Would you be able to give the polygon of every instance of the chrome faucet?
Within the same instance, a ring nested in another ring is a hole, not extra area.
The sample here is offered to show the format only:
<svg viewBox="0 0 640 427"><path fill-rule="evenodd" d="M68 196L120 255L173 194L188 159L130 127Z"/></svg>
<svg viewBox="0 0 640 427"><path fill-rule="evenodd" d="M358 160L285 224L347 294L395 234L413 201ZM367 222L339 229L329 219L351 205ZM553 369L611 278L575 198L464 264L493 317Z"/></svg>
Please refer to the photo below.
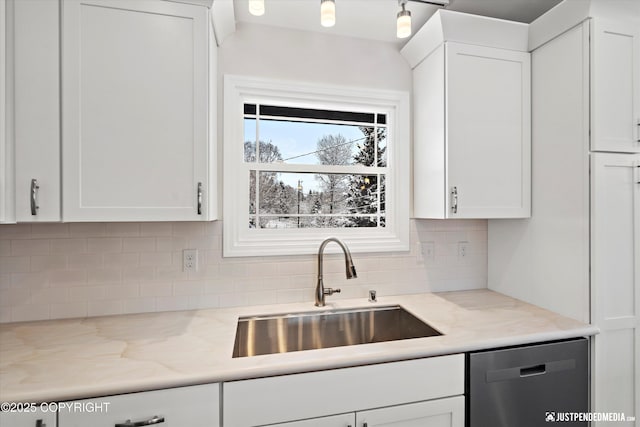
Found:
<svg viewBox="0 0 640 427"><path fill-rule="evenodd" d="M346 245L338 239L334 237L329 237L322 242L319 248L318 255L318 274L317 285L315 293L315 306L321 307L325 305L325 296L334 294L335 293L340 293L341 289L325 288L323 282L323 255L324 249L329 242L334 242L338 244L343 251L345 256L346 276L347 279L357 278L357 274L352 259L350 252Z"/></svg>

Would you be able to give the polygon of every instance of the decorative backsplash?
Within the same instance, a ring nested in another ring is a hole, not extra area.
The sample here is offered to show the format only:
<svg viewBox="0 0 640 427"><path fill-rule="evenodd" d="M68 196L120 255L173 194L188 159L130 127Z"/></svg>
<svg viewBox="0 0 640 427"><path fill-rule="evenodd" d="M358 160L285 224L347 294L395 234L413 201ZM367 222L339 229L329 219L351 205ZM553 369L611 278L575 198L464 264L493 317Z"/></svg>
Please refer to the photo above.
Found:
<svg viewBox="0 0 640 427"><path fill-rule="evenodd" d="M10 322L205 308L268 304L308 301L313 306L317 268L315 255L282 257L222 258L222 222L208 223L92 223L0 225L0 322ZM487 220L412 220L411 225L411 250L407 252L370 254L352 254L359 278L347 281L344 276L344 264L341 255L326 255L324 279L326 286L342 288L342 292L329 298L367 298L369 289L376 289L378 296L482 288L487 287ZM198 272L182 272L182 253L183 249L198 249ZM466 242L465 255L461 256L459 242Z"/></svg>

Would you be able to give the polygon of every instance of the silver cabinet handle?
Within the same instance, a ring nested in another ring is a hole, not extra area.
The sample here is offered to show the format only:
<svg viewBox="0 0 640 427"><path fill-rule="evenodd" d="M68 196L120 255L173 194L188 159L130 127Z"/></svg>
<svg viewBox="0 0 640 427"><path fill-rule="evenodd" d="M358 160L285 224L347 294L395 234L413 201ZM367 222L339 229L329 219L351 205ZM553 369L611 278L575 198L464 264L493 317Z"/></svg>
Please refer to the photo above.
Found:
<svg viewBox="0 0 640 427"><path fill-rule="evenodd" d="M115 424L115 427L139 427L158 424L164 423L165 421L164 417L158 416L154 416L149 419L137 422L133 422L130 420L128 420L124 423L119 423Z"/></svg>
<svg viewBox="0 0 640 427"><path fill-rule="evenodd" d="M46 427L46 425L43 421L42 419L40 419L36 420L36 422L35 427Z"/></svg>
<svg viewBox="0 0 640 427"><path fill-rule="evenodd" d="M202 215L202 206L203 198L202 183L198 181L197 188L197 213L198 215Z"/></svg>
<svg viewBox="0 0 640 427"><path fill-rule="evenodd" d="M40 188L36 179L32 179L31 181L30 192L30 201L31 215L35 216L36 215L39 208L37 201L37 193L39 188Z"/></svg>
<svg viewBox="0 0 640 427"><path fill-rule="evenodd" d="M452 213L456 214L458 210L458 192L457 187L453 186L451 190L451 209Z"/></svg>

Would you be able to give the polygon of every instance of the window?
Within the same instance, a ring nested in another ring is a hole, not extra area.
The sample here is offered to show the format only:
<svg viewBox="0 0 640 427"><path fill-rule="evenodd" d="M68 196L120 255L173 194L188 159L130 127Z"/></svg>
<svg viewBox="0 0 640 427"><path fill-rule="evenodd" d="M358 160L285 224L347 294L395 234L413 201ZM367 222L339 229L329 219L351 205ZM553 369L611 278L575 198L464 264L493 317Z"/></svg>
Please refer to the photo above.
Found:
<svg viewBox="0 0 640 427"><path fill-rule="evenodd" d="M224 256L273 255L315 253L321 240L331 235L344 239L353 252L370 252L408 250L408 148L408 97L406 93L296 84L227 76L225 80L224 181Z"/></svg>

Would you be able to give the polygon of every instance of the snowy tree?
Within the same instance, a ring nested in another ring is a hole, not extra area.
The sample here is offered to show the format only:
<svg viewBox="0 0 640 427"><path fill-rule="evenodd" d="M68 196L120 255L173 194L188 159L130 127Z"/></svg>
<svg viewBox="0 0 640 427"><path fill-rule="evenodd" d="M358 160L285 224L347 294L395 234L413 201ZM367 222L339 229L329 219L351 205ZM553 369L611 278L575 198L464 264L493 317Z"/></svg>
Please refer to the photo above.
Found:
<svg viewBox="0 0 640 427"><path fill-rule="evenodd" d="M383 179L379 184L377 175L352 175L349 181L346 201L349 212L355 214L370 214L374 215L378 213L378 193L380 196L380 211L384 213L385 203L385 183ZM376 141L385 138L385 128L379 128L359 127L364 135L364 140L357 145L358 151L353 159L355 163L370 166L376 165L381 167L384 163L386 147L382 147ZM368 217L354 217L349 225L355 227L374 227L377 225L374 218ZM384 225L384 219L381 219L381 225Z"/></svg>
<svg viewBox="0 0 640 427"><path fill-rule="evenodd" d="M353 142L349 141L341 134L335 135L326 135L319 139L317 143L317 150L316 154L321 164L326 165L346 165L350 163L352 158L352 150ZM344 175L334 174L324 174L315 176L320 181L328 208L325 213L331 214L340 212L344 207L344 196L346 189L346 181Z"/></svg>
<svg viewBox="0 0 640 427"><path fill-rule="evenodd" d="M279 150L279 148L270 141L269 142L259 141L260 163L272 163L282 161L282 156ZM256 161L256 145L255 141L246 141L244 144L244 158L245 162L252 163Z"/></svg>
<svg viewBox="0 0 640 427"><path fill-rule="evenodd" d="M264 172L252 171L250 175L249 186L250 202L249 206L250 214L256 214L256 204L260 202L260 212L277 213L288 212L288 209L283 209L283 203L290 201L289 195L291 187L279 181L277 172ZM259 153L260 163L270 163L277 162L282 160L282 156L277 146L270 142L259 141ZM244 144L244 158L246 162L252 163L256 161L256 142L247 140ZM256 187L259 183L259 195L256 194ZM256 227L255 223L251 222L249 226ZM259 175L258 180L255 174Z"/></svg>

